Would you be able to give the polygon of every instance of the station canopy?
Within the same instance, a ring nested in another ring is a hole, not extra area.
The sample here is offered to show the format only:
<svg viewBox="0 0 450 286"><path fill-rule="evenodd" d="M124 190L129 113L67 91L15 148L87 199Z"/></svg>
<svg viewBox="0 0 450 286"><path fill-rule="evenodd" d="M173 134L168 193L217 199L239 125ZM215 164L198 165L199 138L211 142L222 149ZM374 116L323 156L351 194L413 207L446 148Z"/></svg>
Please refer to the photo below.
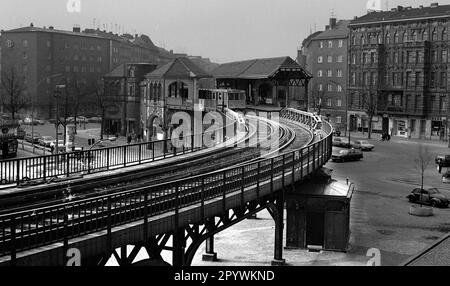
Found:
<svg viewBox="0 0 450 286"><path fill-rule="evenodd" d="M286 57L269 58L248 60L228 63L223 64L216 68L212 73L216 79L243 79L250 80L267 79L277 83L287 82L292 86L305 86L312 76L291 58L286 56Z"/></svg>

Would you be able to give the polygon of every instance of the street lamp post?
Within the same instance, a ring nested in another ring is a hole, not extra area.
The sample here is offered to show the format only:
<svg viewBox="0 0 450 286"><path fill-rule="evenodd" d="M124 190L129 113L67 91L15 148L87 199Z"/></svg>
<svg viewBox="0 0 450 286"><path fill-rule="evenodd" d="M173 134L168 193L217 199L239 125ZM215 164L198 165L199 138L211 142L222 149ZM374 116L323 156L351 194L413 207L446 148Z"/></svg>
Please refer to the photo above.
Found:
<svg viewBox="0 0 450 286"><path fill-rule="evenodd" d="M59 148L58 133L58 129L61 122L60 123L59 112L59 101L58 99L59 95L61 92L60 90L65 88L67 86L63 85L57 85L56 88L55 93L56 101L55 124L56 133L55 144L55 154L57 154L59 153L58 146Z"/></svg>
<svg viewBox="0 0 450 286"><path fill-rule="evenodd" d="M34 119L35 101L35 97L33 97L32 100L32 116L31 120L32 132L32 137L33 153L34 155L35 150L34 137ZM59 73L58 74L54 74L43 78L38 82L36 86L36 91L40 85L41 84L46 80L57 77L62 76L63 75ZM44 156L45 154L45 148L44 150Z"/></svg>

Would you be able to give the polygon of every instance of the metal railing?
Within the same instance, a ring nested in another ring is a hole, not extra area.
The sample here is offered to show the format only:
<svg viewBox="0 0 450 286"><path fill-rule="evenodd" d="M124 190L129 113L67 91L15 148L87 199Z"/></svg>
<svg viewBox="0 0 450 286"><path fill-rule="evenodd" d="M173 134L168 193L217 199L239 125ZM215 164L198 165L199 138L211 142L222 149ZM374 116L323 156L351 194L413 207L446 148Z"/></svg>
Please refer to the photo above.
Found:
<svg viewBox="0 0 450 286"><path fill-rule="evenodd" d="M255 187L257 198L261 196L259 187L264 184L269 184L271 193L276 192L275 182L282 182L282 188L290 183L301 180L325 164L331 158L332 144L331 125L325 122L320 125L320 129L326 136L317 142L297 150L285 153L268 159L264 159L244 165L167 183L86 199L28 211L23 211L0 216L0 256L10 255L12 261L15 261L17 252L63 241L66 246L69 239L105 229L110 236L112 227L143 219L146 228L149 217L172 211L178 216L181 208L192 205L197 204L204 218L206 202L213 198L221 198L223 211L227 211L226 200L226 195L238 191L241 195L242 205L246 203L244 194L247 187ZM290 119L294 119L313 128L319 128L318 118L292 109L282 111L282 116Z"/></svg>
<svg viewBox="0 0 450 286"><path fill-rule="evenodd" d="M90 174L152 162L166 159L167 158L195 152L211 147L204 144L203 140L205 134L213 133L218 130L214 130L199 134L192 134L190 140L190 144L183 145L183 148L175 148L172 144L172 139L168 139L141 143L118 146L99 149L38 156L0 161L0 185L16 184L18 185L32 181L41 180L45 182L50 180L59 176L68 176L79 174ZM235 125L237 122L234 118L227 126L223 127L224 130L223 135L231 127L236 131Z"/></svg>

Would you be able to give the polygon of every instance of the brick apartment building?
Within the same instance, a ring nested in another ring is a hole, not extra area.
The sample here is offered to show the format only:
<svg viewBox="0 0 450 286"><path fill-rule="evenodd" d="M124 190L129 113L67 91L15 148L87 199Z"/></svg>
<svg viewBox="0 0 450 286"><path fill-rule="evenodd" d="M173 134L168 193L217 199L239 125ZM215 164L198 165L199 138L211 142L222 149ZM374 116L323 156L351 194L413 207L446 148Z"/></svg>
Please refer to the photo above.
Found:
<svg viewBox="0 0 450 286"><path fill-rule="evenodd" d="M305 39L302 44L302 48L299 52L298 59L298 63L314 76L309 85L308 98L309 96L309 109L316 112L320 111L320 115L327 117L330 122L337 128L343 131L347 129L346 112L346 105L348 61L347 56L348 50L349 20L341 20L339 21L335 18L331 18L329 24L325 27L325 31L316 32Z"/></svg>
<svg viewBox="0 0 450 286"><path fill-rule="evenodd" d="M441 6L435 3L427 7L421 6L417 8L399 6L389 11L371 12L361 17L355 19L350 23L349 72L349 117L352 129L368 127L368 119L364 111L364 106L368 98L375 98L377 110L372 127L374 131L391 133L393 135L414 138L443 139L448 137L449 104L448 73L449 60L448 55L450 44L449 32L450 26L450 5Z"/></svg>
<svg viewBox="0 0 450 286"><path fill-rule="evenodd" d="M142 35L119 35L104 31L89 29L82 31L77 26L71 31L58 30L53 27L43 28L31 26L1 32L0 42L1 62L1 69L6 72L13 67L17 73L24 76L24 95L29 97L30 101L34 103L36 115L40 118L53 118L55 110L55 102L54 93L55 85L70 82L76 82L87 91L103 76L122 64L128 62L151 62L157 64L162 64L170 60L172 54L154 45L148 36ZM87 92L83 97L78 115L98 115L97 99L94 93Z"/></svg>

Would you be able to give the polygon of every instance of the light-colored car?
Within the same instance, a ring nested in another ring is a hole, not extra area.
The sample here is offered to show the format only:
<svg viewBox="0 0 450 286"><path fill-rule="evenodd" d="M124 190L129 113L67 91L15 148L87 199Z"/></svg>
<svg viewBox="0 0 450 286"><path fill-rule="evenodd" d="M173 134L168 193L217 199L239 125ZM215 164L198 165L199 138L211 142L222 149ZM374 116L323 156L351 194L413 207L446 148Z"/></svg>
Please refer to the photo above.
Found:
<svg viewBox="0 0 450 286"><path fill-rule="evenodd" d="M359 149L363 151L372 151L374 149L374 145L369 143L368 141L364 140L356 140L352 143L352 147L356 149Z"/></svg>
<svg viewBox="0 0 450 286"><path fill-rule="evenodd" d="M83 116L78 116L77 119L77 123L87 123L89 122L87 118Z"/></svg>
<svg viewBox="0 0 450 286"><path fill-rule="evenodd" d="M338 147L349 148L351 147L352 142L348 142L350 141L346 138L337 137L333 137L332 144L332 146Z"/></svg>
<svg viewBox="0 0 450 286"><path fill-rule="evenodd" d="M54 145L55 139L51 136L42 136L39 140L39 145L46 147L50 147L53 142Z"/></svg>

